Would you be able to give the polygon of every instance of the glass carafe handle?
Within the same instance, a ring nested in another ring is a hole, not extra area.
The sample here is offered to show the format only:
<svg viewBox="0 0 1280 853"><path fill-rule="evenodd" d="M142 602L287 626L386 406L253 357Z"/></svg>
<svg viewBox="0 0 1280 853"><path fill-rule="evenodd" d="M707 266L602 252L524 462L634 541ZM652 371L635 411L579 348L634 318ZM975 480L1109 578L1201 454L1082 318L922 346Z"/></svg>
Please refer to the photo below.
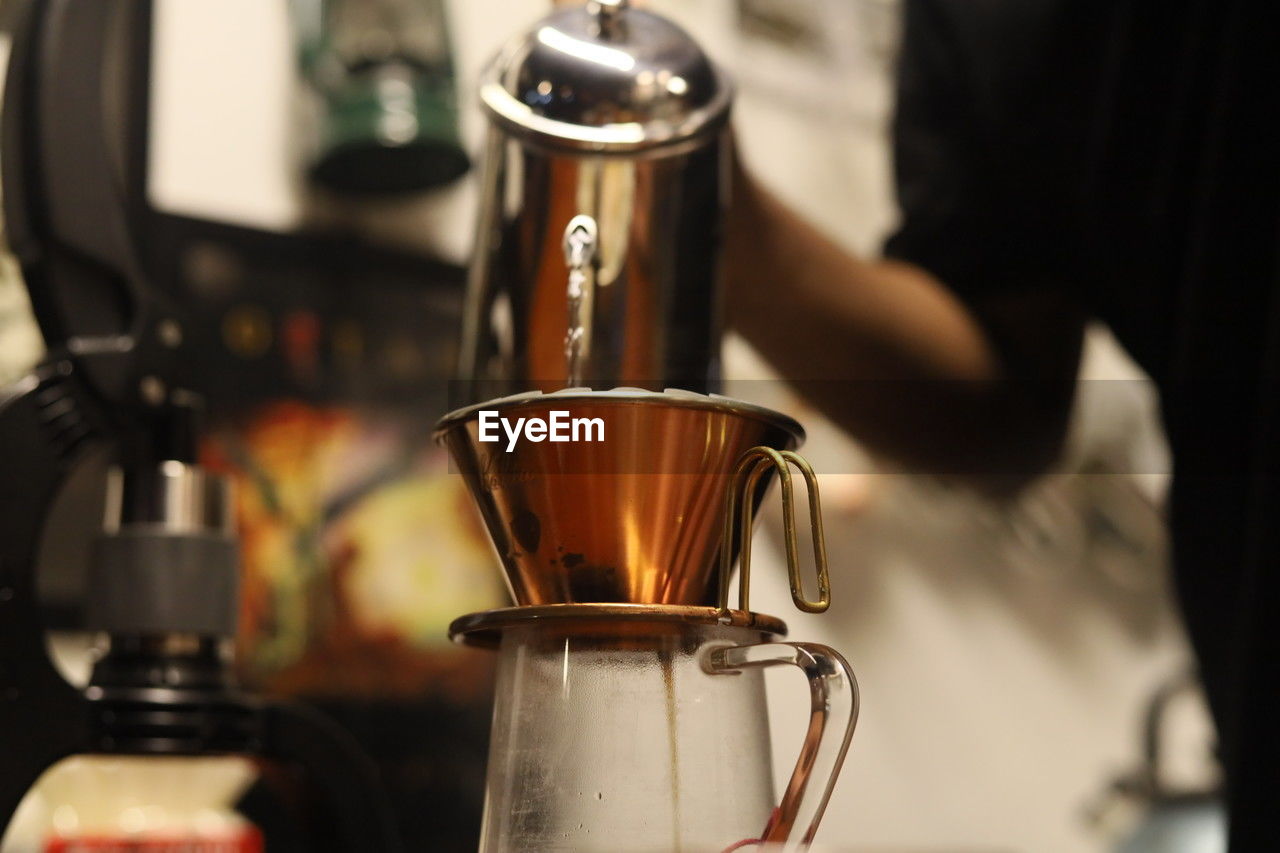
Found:
<svg viewBox="0 0 1280 853"><path fill-rule="evenodd" d="M832 792L855 728L859 710L859 693L856 679L847 661L834 649L820 644L797 642L773 642L749 645L713 647L706 652L703 663L708 672L719 674L735 673L747 668L788 664L800 668L808 679L811 707L808 725L798 760L778 806L770 818L759 841L785 844L784 850L803 850L811 844Z"/></svg>

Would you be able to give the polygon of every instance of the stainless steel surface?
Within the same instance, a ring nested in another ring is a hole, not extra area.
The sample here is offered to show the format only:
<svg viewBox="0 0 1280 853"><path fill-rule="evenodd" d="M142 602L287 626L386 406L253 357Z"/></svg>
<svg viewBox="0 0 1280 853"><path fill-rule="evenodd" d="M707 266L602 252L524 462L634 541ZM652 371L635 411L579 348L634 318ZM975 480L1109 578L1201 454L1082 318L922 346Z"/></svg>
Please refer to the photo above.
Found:
<svg viewBox="0 0 1280 853"><path fill-rule="evenodd" d="M718 560L724 540L722 526L739 459L754 447L792 450L804 436L797 422L769 410L720 397L681 392L654 393L630 388L601 393L581 389L551 394L523 394L460 410L443 418L435 433L448 447L481 512L501 560L515 603L522 605L617 602L711 606L719 601ZM552 411L564 411L572 418L599 418L603 423L603 441L562 443L519 441L508 453L507 442L480 441L480 411L493 411L503 418L549 418ZM765 482L752 486L748 503L754 506L763 497ZM731 536L729 561L732 565L738 541Z"/></svg>
<svg viewBox="0 0 1280 853"><path fill-rule="evenodd" d="M180 461L168 460L109 472L103 535L95 539L91 552L87 582L85 626L117 636L157 637L180 644L182 634L210 638L234 636L236 630L239 592L238 556L229 483L224 477Z"/></svg>
<svg viewBox="0 0 1280 853"><path fill-rule="evenodd" d="M481 208L460 360L460 378L475 385L470 400L530 389L553 390L577 383L600 389L622 385L711 391L718 374L720 332L715 272L724 182L721 152L732 86L685 32L659 16L622 4L596 3L555 12L509 45L491 64L481 87L481 99L492 124L483 167ZM578 216L591 219L599 232L592 257L576 269L562 249L565 233ZM577 272L585 298L576 310L582 343L575 366L565 346L571 309L566 281Z"/></svg>
<svg viewBox="0 0 1280 853"><path fill-rule="evenodd" d="M109 472L104 520L104 532L117 533L123 528L178 534L203 533L234 534L234 520L231 489L227 479L198 466L168 459L141 471L113 469Z"/></svg>
<svg viewBox="0 0 1280 853"><path fill-rule="evenodd" d="M534 144L580 153L646 153L663 146L677 146L719 131L727 121L733 89L725 73L716 67L688 34L668 19L624 3L595 2L556 11L507 44L482 74L480 98L489 115L511 133Z"/></svg>

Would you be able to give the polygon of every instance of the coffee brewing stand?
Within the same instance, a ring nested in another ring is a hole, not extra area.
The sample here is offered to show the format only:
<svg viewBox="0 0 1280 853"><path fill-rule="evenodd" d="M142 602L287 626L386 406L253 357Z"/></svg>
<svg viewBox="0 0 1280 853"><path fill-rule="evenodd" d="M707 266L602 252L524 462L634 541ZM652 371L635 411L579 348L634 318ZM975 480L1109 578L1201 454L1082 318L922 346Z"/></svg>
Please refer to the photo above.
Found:
<svg viewBox="0 0 1280 853"><path fill-rule="evenodd" d="M690 37L668 20L621 0L596 0L554 12L508 43L482 75L480 98L490 122L476 251L469 284L461 380L471 404L442 418L436 431L473 495L497 551L516 606L460 617L450 628L456 642L495 649L500 657L480 850L733 850L773 841L800 850L812 841L850 742L858 711L857 683L842 656L823 645L779 642L787 629L779 619L750 611L751 524L772 476L781 484L787 565L793 602L803 612L823 613L831 600L816 476L794 449L804 436L799 424L783 415L714 394L720 345L716 268L731 84ZM780 800L773 796L762 668L785 664L801 668L808 682L811 713L800 757ZM603 441L494 443L481 437L480 412L545 421L555 412L604 424ZM793 469L806 489L819 595L807 599L803 589ZM741 563L736 607L730 601L731 573Z"/></svg>

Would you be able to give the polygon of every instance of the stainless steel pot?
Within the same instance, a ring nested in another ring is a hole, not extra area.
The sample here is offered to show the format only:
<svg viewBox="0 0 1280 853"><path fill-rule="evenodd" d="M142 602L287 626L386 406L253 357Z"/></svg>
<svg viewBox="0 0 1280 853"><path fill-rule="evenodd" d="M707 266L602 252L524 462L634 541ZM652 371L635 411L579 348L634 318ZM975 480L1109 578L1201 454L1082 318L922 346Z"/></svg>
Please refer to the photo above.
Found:
<svg viewBox="0 0 1280 853"><path fill-rule="evenodd" d="M484 156L481 211L470 283L460 371L468 389L464 403L524 390L554 390L568 386L711 389L718 373L719 333L715 273L725 176L722 149L733 90L727 79L683 30L664 18L620 1L597 1L555 12L507 45L484 72L480 96L491 126Z"/></svg>

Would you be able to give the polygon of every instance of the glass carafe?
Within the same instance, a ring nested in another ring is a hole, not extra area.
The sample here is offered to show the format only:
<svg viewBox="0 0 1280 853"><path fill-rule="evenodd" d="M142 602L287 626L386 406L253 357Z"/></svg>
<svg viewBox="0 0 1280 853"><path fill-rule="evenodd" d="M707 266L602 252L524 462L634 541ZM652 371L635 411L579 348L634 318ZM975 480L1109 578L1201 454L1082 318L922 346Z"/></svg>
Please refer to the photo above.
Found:
<svg viewBox="0 0 1280 853"><path fill-rule="evenodd" d="M712 608L635 605L555 605L505 609L458 620L454 631L471 641L498 643L499 664L480 851L657 851L741 849L759 841L785 842L790 849L812 840L852 734L858 707L856 682L845 660L831 648L814 644L773 641L786 627L771 617ZM807 678L812 712L797 765L780 800L775 797L763 668L783 664L798 666Z"/></svg>

